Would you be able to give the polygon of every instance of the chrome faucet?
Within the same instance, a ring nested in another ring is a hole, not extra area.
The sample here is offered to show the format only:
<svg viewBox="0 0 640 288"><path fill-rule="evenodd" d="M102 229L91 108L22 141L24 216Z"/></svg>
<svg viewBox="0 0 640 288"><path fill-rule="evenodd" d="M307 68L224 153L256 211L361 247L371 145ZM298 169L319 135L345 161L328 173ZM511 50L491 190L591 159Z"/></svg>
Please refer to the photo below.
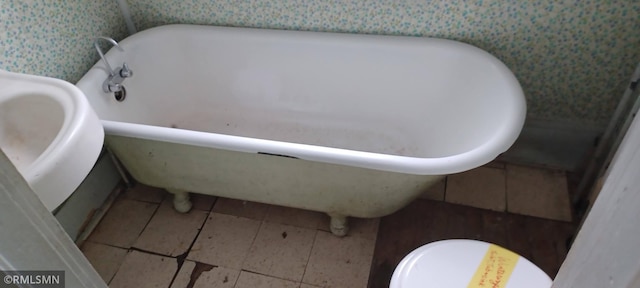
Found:
<svg viewBox="0 0 640 288"><path fill-rule="evenodd" d="M123 89L122 83L125 79L133 76L133 72L126 63L123 62L122 67L117 67L117 70L112 69L98 44L100 40L106 40L119 50L125 52L114 39L107 37L100 36L95 39L94 45L100 57L104 62L108 70L109 74L108 78L104 81L102 87L104 92L108 93L113 92L119 92Z"/></svg>

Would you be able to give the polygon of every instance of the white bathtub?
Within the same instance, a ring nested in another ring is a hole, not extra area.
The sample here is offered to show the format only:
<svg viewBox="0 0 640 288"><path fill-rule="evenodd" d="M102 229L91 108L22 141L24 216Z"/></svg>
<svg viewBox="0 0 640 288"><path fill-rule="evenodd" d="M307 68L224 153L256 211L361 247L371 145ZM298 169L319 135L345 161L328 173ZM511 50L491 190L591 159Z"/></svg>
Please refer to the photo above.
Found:
<svg viewBox="0 0 640 288"><path fill-rule="evenodd" d="M87 97L104 124L107 144L137 181L174 192L176 208L184 211L190 208L186 191L326 212L332 217L332 231L336 234L346 234L346 216L377 217L393 213L413 200L444 175L469 170L489 162L512 145L521 130L526 112L525 98L517 80L506 66L488 53L467 44L443 39L270 30L189 25L168 25L147 30L127 38L120 43L125 52L110 50L107 57L113 67L127 61L135 75L125 81L127 96L123 103L101 90L107 75L103 63L99 61L77 84Z"/></svg>

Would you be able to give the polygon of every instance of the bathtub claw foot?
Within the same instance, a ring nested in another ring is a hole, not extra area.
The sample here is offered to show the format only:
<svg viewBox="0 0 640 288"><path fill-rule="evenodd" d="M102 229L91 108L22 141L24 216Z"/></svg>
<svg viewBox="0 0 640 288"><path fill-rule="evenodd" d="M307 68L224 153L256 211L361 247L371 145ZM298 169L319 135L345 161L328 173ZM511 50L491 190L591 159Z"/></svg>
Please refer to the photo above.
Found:
<svg viewBox="0 0 640 288"><path fill-rule="evenodd" d="M346 236L349 230L347 219L347 217L343 215L329 214L330 218L330 230L334 236L342 237Z"/></svg>
<svg viewBox="0 0 640 288"><path fill-rule="evenodd" d="M182 213L186 213L190 211L192 207L192 203L190 200L189 193L185 191L179 191L167 189L167 191L168 191L174 195L173 203L174 209L178 212Z"/></svg>

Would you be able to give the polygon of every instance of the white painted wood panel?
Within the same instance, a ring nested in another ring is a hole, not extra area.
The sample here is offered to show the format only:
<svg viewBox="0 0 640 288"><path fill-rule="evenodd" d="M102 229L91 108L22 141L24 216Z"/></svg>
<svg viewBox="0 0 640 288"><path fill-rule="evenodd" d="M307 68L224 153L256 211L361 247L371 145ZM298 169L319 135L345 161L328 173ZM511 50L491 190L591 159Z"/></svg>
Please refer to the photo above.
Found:
<svg viewBox="0 0 640 288"><path fill-rule="evenodd" d="M44 206L3 152L0 149L0 232L0 270L65 270L65 287L85 287L106 288L107 286L53 216Z"/></svg>
<svg viewBox="0 0 640 288"><path fill-rule="evenodd" d="M613 161L600 193L585 221L572 247L555 280L553 287L580 287L584 288L625 287L640 287L640 120L636 118L627 133Z"/></svg>

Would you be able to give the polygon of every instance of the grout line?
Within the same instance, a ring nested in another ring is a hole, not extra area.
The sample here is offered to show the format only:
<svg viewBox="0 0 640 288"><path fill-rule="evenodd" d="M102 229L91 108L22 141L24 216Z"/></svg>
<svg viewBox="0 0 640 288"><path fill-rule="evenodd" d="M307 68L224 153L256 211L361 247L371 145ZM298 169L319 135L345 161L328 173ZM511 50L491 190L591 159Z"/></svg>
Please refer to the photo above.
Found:
<svg viewBox="0 0 640 288"><path fill-rule="evenodd" d="M178 262L178 266L176 271L169 284L169 288L173 284L182 267L184 263L187 259L187 257L199 236L207 222L211 216L212 212L210 211L208 213L207 211L207 216L205 217L205 221L203 221L196 234L191 243L184 253L176 257L176 261ZM214 209L213 208L213 207L217 202L219 198L215 197L210 210ZM184 254L184 258L181 259L182 261L177 257L182 257ZM203 210L198 210L201 211Z"/></svg>
<svg viewBox="0 0 640 288"><path fill-rule="evenodd" d="M316 230L311 248L307 257L307 260L305 264L305 268L303 274L300 281L301 284L304 279L305 274L306 275L308 267L309 267L309 261L310 263L312 253L316 245L316 242L318 238L320 231L324 232L326 232L318 229L314 229Z"/></svg>
<svg viewBox="0 0 640 288"><path fill-rule="evenodd" d="M113 202L125 200L132 201L140 202L148 204L152 204L156 205L155 209L148 220L143 227L136 237L136 238L131 245L132 246L127 247L123 247L112 244L94 241L89 240L88 236L87 239L83 242L88 242L105 245L112 247L124 249L129 249L134 248L133 246L138 239L147 227L151 221L158 211L160 206L160 205L156 203L151 203L143 201L140 201L132 199L128 199L124 198L124 199L117 200ZM104 216L108 215L107 214L111 209L113 205L112 203L107 211ZM100 223L95 227L97 228L101 223Z"/></svg>
<svg viewBox="0 0 640 288"><path fill-rule="evenodd" d="M240 276L243 270L241 269L237 271L239 272L238 273L236 277L235 276L235 280L232 287L235 288L238 283L238 282L240 278ZM229 269L231 269L230 267Z"/></svg>
<svg viewBox="0 0 640 288"><path fill-rule="evenodd" d="M244 272L259 275L264 276L269 278L273 278L286 281L291 282L298 284L302 284L303 283L301 279L301 281L296 281L289 279L283 278L276 276L253 271L244 269L242 269L241 268L240 273ZM234 287L237 283L237 279L236 282L234 285ZM305 284L307 284L306 282ZM239 280L239 277L238 278Z"/></svg>
<svg viewBox="0 0 640 288"><path fill-rule="evenodd" d="M136 237L135 241L131 244L131 248L133 248L133 244L134 246L135 244L144 231L145 231L149 224L156 215L160 209L161 203L152 203L156 205L154 212L151 215L148 220L140 231ZM143 203L152 204L147 202L129 199L128 200L141 202Z"/></svg>
<svg viewBox="0 0 640 288"><path fill-rule="evenodd" d="M176 256L172 256L152 251L146 250L139 248L135 247L131 247L127 250L130 251L134 251L152 255L159 256L167 258L176 258Z"/></svg>
<svg viewBox="0 0 640 288"><path fill-rule="evenodd" d="M219 198L220 200L220 197L212 195L206 195L204 196L213 197L213 201L210 207L209 208L206 212L209 214L212 212L215 205L218 201Z"/></svg>
<svg viewBox="0 0 640 288"><path fill-rule="evenodd" d="M85 243L91 243L97 245L101 245L122 250L126 250L123 259L118 263L117 264L117 268L113 274L109 279L103 279L104 282L108 285L113 279L119 270L129 252L129 248L124 248L108 244L90 241L86 240ZM83 255L86 258L84 251L81 251ZM92 266L93 268L93 264L90 263ZM102 275L100 275L101 277L102 279Z"/></svg>
<svg viewBox="0 0 640 288"><path fill-rule="evenodd" d="M125 195L125 200L135 201L144 203L149 204L154 204L159 205L164 201L164 197L162 201L158 202L156 202L144 200L132 198L127 198Z"/></svg>
<svg viewBox="0 0 640 288"><path fill-rule="evenodd" d="M90 243L100 245L107 246L113 248L121 249L123 250L127 250L127 251L132 247L122 247L111 244L106 243L98 242L88 240L84 242L86 243Z"/></svg>
<svg viewBox="0 0 640 288"><path fill-rule="evenodd" d="M261 219L258 229L253 238L250 247L249 245L249 249L242 260L241 265L241 269L240 269L242 272L245 265L251 251L251 250L255 243L258 235L260 233L265 222L264 219L265 218L266 218L266 214L265 213L265 217L264 216L262 221ZM232 215L233 216L241 218L245 218L243 217ZM250 219L256 221L258 220L252 219ZM248 219L250 218L246 218L244 219Z"/></svg>
<svg viewBox="0 0 640 288"><path fill-rule="evenodd" d="M114 195L112 201L104 211L102 218L95 226L83 242L89 242L104 245L110 247L127 250L125 257L129 254L130 251L134 250L133 246L138 239L142 233L146 228L157 212L160 206L158 203L151 203L143 201L139 201L134 199L129 199L125 197L125 193L132 188L117 188L118 192ZM156 205L155 209L144 226L136 237L131 246L127 248L105 243L89 241L90 236L101 223L113 206L117 201L122 201L125 200L134 201L148 204L152 204ZM108 281L104 281L108 285L115 277L121 268L124 262L124 258L123 261L119 263L117 269Z"/></svg>
<svg viewBox="0 0 640 288"><path fill-rule="evenodd" d="M375 237L374 237L372 245L373 245L373 249L371 252L371 257L367 260L369 260L368 270L366 280L367 287L369 287L374 264L375 256L376 252L377 242L379 234L379 227L381 219L379 218L378 222L378 226L376 230Z"/></svg>

